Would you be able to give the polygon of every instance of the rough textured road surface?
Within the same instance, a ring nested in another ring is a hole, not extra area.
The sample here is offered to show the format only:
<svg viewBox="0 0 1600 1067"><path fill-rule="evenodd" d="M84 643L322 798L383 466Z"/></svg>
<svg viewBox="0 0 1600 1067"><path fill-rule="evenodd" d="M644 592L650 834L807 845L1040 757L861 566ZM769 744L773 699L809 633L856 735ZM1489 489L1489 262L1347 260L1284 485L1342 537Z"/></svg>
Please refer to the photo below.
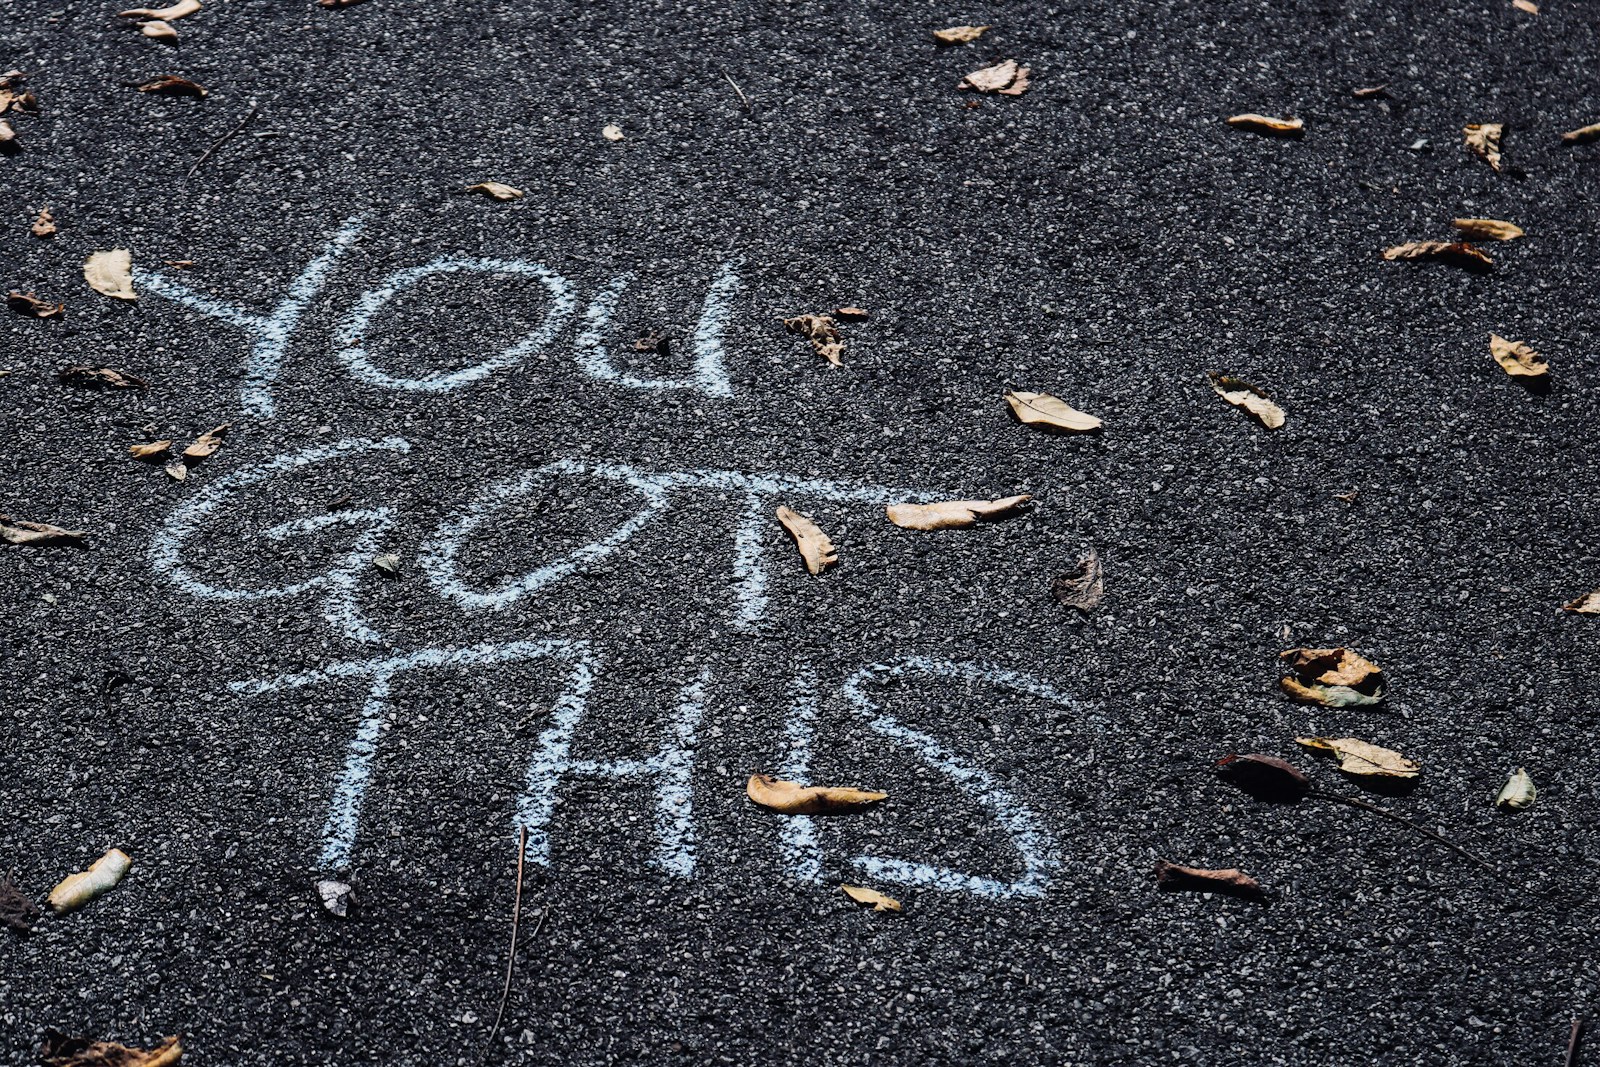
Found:
<svg viewBox="0 0 1600 1067"><path fill-rule="evenodd" d="M0 512L87 532L86 547L0 546L0 864L32 900L115 846L134 859L126 880L96 903L0 939L0 1063L32 1063L46 1027L145 1047L175 1033L199 1067L565 1063L1555 1064L1595 1001L1599 622L1558 608L1600 584L1596 145L1563 145L1560 133L1600 119L1600 32L1586 3L1549 0L1537 16L1502 2L856 3L368 3L332 10L297 0L209 0L162 43L104 4L18 2L0 30L0 66L24 70L41 113L9 113L19 150L0 157L0 285L66 304L61 318L0 317ZM1386 669L1388 704L1341 711L1291 704L1275 691L1282 649L1352 645ZM1489 859L1498 876L1397 822L1323 800L1269 806L1216 780L1210 765L1232 751L1288 755L1326 792L1368 799ZM869 812L796 822L744 798L754 770L888 791ZM1400 750L1424 768L1411 791L1376 795L1293 744L1303 735L1355 736ZM1379 258L1390 243L1451 237L1454 216L1512 219L1528 237L1489 245L1492 273ZM1034 493L1027 514L969 529L918 533L884 521L886 502ZM1246 870L1268 888L1265 902L1155 889L1159 860ZM1006 389L1047 391L1105 420L1100 434L1046 436L1011 419ZM227 424L226 444L179 483L126 449ZM778 318L843 305L866 307L835 369ZM1105 565L1105 600L1083 616L1052 600L1049 583L1093 547ZM814 578L772 513L782 505L812 516L838 545L840 565ZM1270 432L1213 395L1206 371L1245 377L1285 407L1288 424ZM1523 389L1488 357L1489 332L1527 341L1551 359L1551 388ZM518 959L499 1033L490 1037L505 974L519 826L530 827ZM94 250L129 249L137 301L91 292L80 268ZM1033 70L1023 96L958 92L963 74L1011 58ZM56 380L79 362L131 371L148 389L94 392ZM1304 118L1303 139L1271 139L1222 122L1244 110ZM1499 173L1463 148L1463 124L1507 125ZM1499 814L1492 797L1517 765L1541 788L1531 811ZM325 914L313 886L332 877L356 887L348 919ZM870 885L903 901L900 914L859 908L837 886ZM970 45L937 47L929 31L966 21L995 27ZM164 73L203 84L203 100L135 90ZM526 193L503 203L463 190L486 180ZM60 232L28 232L47 205Z"/></svg>

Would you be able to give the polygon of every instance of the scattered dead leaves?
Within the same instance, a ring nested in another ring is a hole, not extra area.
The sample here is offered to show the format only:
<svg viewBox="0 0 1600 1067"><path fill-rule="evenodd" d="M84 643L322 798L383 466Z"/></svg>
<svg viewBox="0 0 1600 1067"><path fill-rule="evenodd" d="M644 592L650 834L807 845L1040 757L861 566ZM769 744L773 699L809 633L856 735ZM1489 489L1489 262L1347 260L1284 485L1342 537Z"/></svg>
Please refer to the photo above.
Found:
<svg viewBox="0 0 1600 1067"><path fill-rule="evenodd" d="M1342 647L1327 649L1289 649L1279 656L1293 674L1280 679L1280 689L1293 700L1334 708L1375 706L1383 703L1386 685L1381 668L1352 650Z"/></svg>
<svg viewBox="0 0 1600 1067"><path fill-rule="evenodd" d="M1086 614L1098 604L1104 595L1103 570L1096 550L1091 547L1085 556L1080 559L1074 572L1057 575L1052 581L1051 592L1057 601L1082 613Z"/></svg>
<svg viewBox="0 0 1600 1067"><path fill-rule="evenodd" d="M1269 398L1264 391L1253 385L1240 379L1217 372L1207 372L1214 391L1229 404L1243 410L1267 429L1277 429L1284 425L1286 417L1284 410Z"/></svg>
<svg viewBox="0 0 1600 1067"><path fill-rule="evenodd" d="M20 933L29 932L41 914L40 910L14 883L14 871L0 875L0 925L6 926Z"/></svg>
<svg viewBox="0 0 1600 1067"><path fill-rule="evenodd" d="M73 365L58 371L57 378L62 384L79 387L102 389L144 389L149 386L146 381L130 373L109 367L95 367L84 365Z"/></svg>
<svg viewBox="0 0 1600 1067"><path fill-rule="evenodd" d="M146 1050L136 1049L113 1042L97 1041L81 1037L69 1037L53 1030L48 1030L39 1054L44 1067L168 1067L179 1062L183 1050L177 1036L168 1036L153 1048Z"/></svg>
<svg viewBox="0 0 1600 1067"><path fill-rule="evenodd" d="M1525 379L1544 379L1548 377L1549 365L1545 359L1524 342L1508 340L1491 332L1489 343L1490 353L1495 362L1510 376Z"/></svg>
<svg viewBox="0 0 1600 1067"><path fill-rule="evenodd" d="M48 319L62 316L64 312L64 304L58 302L54 304L42 299L31 293L26 294L12 289L8 294L6 300L7 307L21 315L38 319Z"/></svg>
<svg viewBox="0 0 1600 1067"><path fill-rule="evenodd" d="M811 343L816 353L835 366L842 366L842 353L844 344L833 316L817 314L804 314L781 320L786 331L806 337Z"/></svg>
<svg viewBox="0 0 1600 1067"><path fill-rule="evenodd" d="M1560 139L1567 144L1583 144L1600 139L1600 121L1563 133Z"/></svg>
<svg viewBox="0 0 1600 1067"><path fill-rule="evenodd" d="M976 40L993 27L989 25L960 25L932 31L933 36L938 44L945 45L951 45L969 43Z"/></svg>
<svg viewBox="0 0 1600 1067"><path fill-rule="evenodd" d="M521 190L502 183L491 181L485 181L466 187L466 191L480 193L494 200L504 202L523 198L526 194Z"/></svg>
<svg viewBox="0 0 1600 1067"><path fill-rule="evenodd" d="M192 98L203 98L208 96L208 90L192 80L179 76L170 74L161 76L136 86L138 92Z"/></svg>
<svg viewBox="0 0 1600 1067"><path fill-rule="evenodd" d="M838 814L856 811L888 798L886 793L843 787L808 786L762 774L750 775L747 784L747 796L756 804L782 814L799 815Z"/></svg>
<svg viewBox="0 0 1600 1067"><path fill-rule="evenodd" d="M57 227L49 207L47 206L40 210L30 229L31 233L36 237L43 239L53 237L57 232Z"/></svg>
<svg viewBox="0 0 1600 1067"><path fill-rule="evenodd" d="M1161 859L1156 863L1154 872L1158 886L1169 891L1188 891L1213 892L1249 898L1261 898L1265 892L1258 882L1238 869L1209 869L1180 865Z"/></svg>
<svg viewBox="0 0 1600 1067"><path fill-rule="evenodd" d="M118 12L119 17L147 20L175 21L196 13L202 9L202 4L197 0L179 0L179 2L168 7L156 9L150 8L139 8L129 9Z"/></svg>
<svg viewBox="0 0 1600 1067"><path fill-rule="evenodd" d="M1435 259L1477 273L1486 273L1492 270L1493 262L1491 258L1468 242L1424 241L1415 241L1389 247L1383 251L1382 258L1387 261Z"/></svg>
<svg viewBox="0 0 1600 1067"><path fill-rule="evenodd" d="M1600 615L1600 590L1595 590L1562 605L1561 609L1567 612L1577 614Z"/></svg>
<svg viewBox="0 0 1600 1067"><path fill-rule="evenodd" d="M14 519L0 513L0 542L16 545L31 545L44 546L69 544L80 545L84 543L85 532L66 529L49 524Z"/></svg>
<svg viewBox="0 0 1600 1067"><path fill-rule="evenodd" d="M970 526L981 520L1005 517L1032 500L1031 495L1023 494L990 501L976 500L958 500L921 504L890 504L886 509L888 521L903 528L928 531Z"/></svg>
<svg viewBox="0 0 1600 1067"><path fill-rule="evenodd" d="M1453 225L1467 240L1512 240L1525 236L1525 231L1513 223L1501 220L1482 218L1454 218Z"/></svg>
<svg viewBox="0 0 1600 1067"><path fill-rule="evenodd" d="M1304 121L1299 118L1280 118L1254 113L1243 113L1230 116L1226 119L1227 124L1234 127L1281 138L1300 138L1304 131Z"/></svg>
<svg viewBox="0 0 1600 1067"><path fill-rule="evenodd" d="M1500 172L1502 159L1501 144L1505 124L1495 123L1488 124L1469 124L1463 128L1464 142L1467 148L1486 162L1496 172Z"/></svg>
<svg viewBox="0 0 1600 1067"><path fill-rule="evenodd" d="M874 912L901 912L903 909L900 901L870 888L841 884L840 889L853 900L861 904L872 905Z"/></svg>
<svg viewBox="0 0 1600 1067"><path fill-rule="evenodd" d="M1293 803L1307 795L1311 788L1309 780L1297 767L1278 757L1265 754L1254 753L1241 755L1233 754L1218 760L1215 766L1218 775L1257 799L1282 803Z"/></svg>
<svg viewBox="0 0 1600 1067"><path fill-rule="evenodd" d="M1074 409L1053 395L1039 392L1013 391L1005 393L1005 398L1015 416L1025 424L1041 428L1076 433L1092 432L1100 429L1103 424L1099 418Z"/></svg>
<svg viewBox="0 0 1600 1067"><path fill-rule="evenodd" d="M780 506L776 512L777 517L795 540L810 574L819 575L838 562L835 546L828 537L814 522L785 506Z"/></svg>
<svg viewBox="0 0 1600 1067"><path fill-rule="evenodd" d="M126 249L113 249L93 252L85 261L83 271L85 279L92 289L102 294L119 299L132 301L139 299L133 287L131 253Z"/></svg>
<svg viewBox="0 0 1600 1067"><path fill-rule="evenodd" d="M1025 93L1029 87L1030 68L1019 66L1016 60L1006 60L994 65L972 72L965 76L959 86L960 90L1016 96Z"/></svg>
<svg viewBox="0 0 1600 1067"><path fill-rule="evenodd" d="M1413 779L1420 773L1420 765L1395 751L1353 738L1297 737L1295 742L1312 751L1332 754L1340 760L1339 771L1359 776Z"/></svg>

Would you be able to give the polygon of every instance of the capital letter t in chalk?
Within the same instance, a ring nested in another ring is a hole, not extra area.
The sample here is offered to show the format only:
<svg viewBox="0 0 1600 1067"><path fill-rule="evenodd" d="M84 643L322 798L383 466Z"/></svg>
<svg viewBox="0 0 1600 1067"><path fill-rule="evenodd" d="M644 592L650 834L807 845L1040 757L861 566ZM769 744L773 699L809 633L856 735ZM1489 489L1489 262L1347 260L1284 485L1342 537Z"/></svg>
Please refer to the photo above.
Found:
<svg viewBox="0 0 1600 1067"><path fill-rule="evenodd" d="M257 314L194 291L161 274L139 269L135 280L146 289L205 314L219 318L243 330L252 339L240 401L247 414L270 418L276 413L272 390L279 376L289 340L303 312L322 287L338 258L358 237L371 216L365 213L348 219L319 254L290 285L278 306L268 315Z"/></svg>

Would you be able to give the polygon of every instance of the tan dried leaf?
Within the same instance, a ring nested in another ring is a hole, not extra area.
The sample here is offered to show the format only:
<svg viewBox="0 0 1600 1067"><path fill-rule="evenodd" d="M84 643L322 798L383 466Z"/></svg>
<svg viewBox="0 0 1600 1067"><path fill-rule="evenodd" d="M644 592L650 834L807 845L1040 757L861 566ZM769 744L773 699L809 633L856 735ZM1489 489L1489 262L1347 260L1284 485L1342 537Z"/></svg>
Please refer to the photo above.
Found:
<svg viewBox="0 0 1600 1067"><path fill-rule="evenodd" d="M1278 118L1255 113L1243 113L1230 116L1225 120L1230 126L1278 137L1294 138L1302 136L1304 131L1304 121L1299 118Z"/></svg>
<svg viewBox="0 0 1600 1067"><path fill-rule="evenodd" d="M178 41L178 34L175 28L165 21L155 20L141 24L140 33L148 38L165 41Z"/></svg>
<svg viewBox="0 0 1600 1067"><path fill-rule="evenodd" d="M939 44L950 45L967 43L976 40L993 27L989 25L974 26L970 25L960 25L932 31L934 38Z"/></svg>
<svg viewBox="0 0 1600 1067"><path fill-rule="evenodd" d="M60 370L57 375L59 381L65 385L89 388L114 389L143 389L149 386L143 379L129 373L109 367L95 367L84 365L73 365Z"/></svg>
<svg viewBox="0 0 1600 1067"><path fill-rule="evenodd" d="M1418 241L1392 246L1384 250L1382 256L1385 261L1435 259L1478 273L1486 273L1494 267L1492 259L1474 246L1466 242Z"/></svg>
<svg viewBox="0 0 1600 1067"><path fill-rule="evenodd" d="M1388 90L1389 86L1385 83L1380 85L1367 87L1359 87L1352 90L1352 96L1357 99L1369 99L1380 98L1389 96Z"/></svg>
<svg viewBox="0 0 1600 1067"><path fill-rule="evenodd" d="M1030 501L1032 495L1022 494L990 501L978 500L963 500L945 501L926 504L893 504L886 508L887 518L894 524L904 528L927 531L970 526L982 519L991 519L1005 516Z"/></svg>
<svg viewBox="0 0 1600 1067"><path fill-rule="evenodd" d="M1579 597L1561 606L1562 610L1571 613L1581 614L1600 615L1600 590L1595 590Z"/></svg>
<svg viewBox="0 0 1600 1067"><path fill-rule="evenodd" d="M1563 133L1560 137L1565 144L1581 144L1590 142L1600 138L1600 121Z"/></svg>
<svg viewBox="0 0 1600 1067"><path fill-rule="evenodd" d="M1264 890L1257 881L1238 869L1209 869L1180 865L1161 859L1156 863L1154 872L1158 886L1172 890L1187 890L1205 892L1214 892L1247 897L1258 897L1264 894Z"/></svg>
<svg viewBox="0 0 1600 1067"><path fill-rule="evenodd" d="M133 288L131 254L127 249L115 249L107 251L95 251L84 262L84 277L91 288L104 295L125 300L138 300L137 294Z"/></svg>
<svg viewBox="0 0 1600 1067"><path fill-rule="evenodd" d="M1501 171L1501 142L1504 131L1504 124L1492 123L1490 124L1469 124L1463 128L1465 144L1473 152L1488 163L1495 172Z"/></svg>
<svg viewBox="0 0 1600 1067"><path fill-rule="evenodd" d="M838 562L835 547L829 538L814 522L785 506L780 506L776 512L777 517L796 541L809 573L817 575Z"/></svg>
<svg viewBox="0 0 1600 1067"><path fill-rule="evenodd" d="M175 459L167 464L164 469L164 472L173 479L180 482L186 481L189 471L187 465L180 459Z"/></svg>
<svg viewBox="0 0 1600 1067"><path fill-rule="evenodd" d="M158 457L168 452L173 443L169 438L146 443L138 443L128 446L129 453L137 459L150 459Z"/></svg>
<svg viewBox="0 0 1600 1067"><path fill-rule="evenodd" d="M1548 363L1525 342L1511 341L1491 333L1489 343L1492 358L1509 375L1520 378L1534 379L1547 378L1549 371Z"/></svg>
<svg viewBox="0 0 1600 1067"><path fill-rule="evenodd" d="M618 142L623 140L625 136L623 131L618 125L612 124L608 124L602 128L601 134L607 141Z"/></svg>
<svg viewBox="0 0 1600 1067"><path fill-rule="evenodd" d="M787 332L799 334L810 340L815 351L834 366L842 366L842 353L844 345L835 320L829 315L805 314L781 320Z"/></svg>
<svg viewBox="0 0 1600 1067"><path fill-rule="evenodd" d="M201 435L183 451L183 458L193 463L201 461L211 456L221 446L232 424L223 424Z"/></svg>
<svg viewBox="0 0 1600 1067"><path fill-rule="evenodd" d="M862 904L872 905L874 912L901 912L903 909L900 901L869 888L841 884L840 889L853 900Z"/></svg>
<svg viewBox="0 0 1600 1067"><path fill-rule="evenodd" d="M67 544L82 544L86 536L85 532L66 529L49 524L14 519L0 513L0 542L16 545L30 545L45 546Z"/></svg>
<svg viewBox="0 0 1600 1067"><path fill-rule="evenodd" d="M874 803L887 799L888 794L846 787L808 786L762 774L750 775L747 784L747 796L758 805L783 814L800 815L832 814L856 811Z"/></svg>
<svg viewBox="0 0 1600 1067"><path fill-rule="evenodd" d="M1030 68L1022 67L1014 60L1007 60L965 75L958 89L1005 95L1020 95L1029 89Z"/></svg>
<svg viewBox="0 0 1600 1067"><path fill-rule="evenodd" d="M8 121L0 119L0 145L6 145L15 146L16 140L16 136L15 131Z"/></svg>
<svg viewBox="0 0 1600 1067"><path fill-rule="evenodd" d="M41 239L53 237L57 232L54 218L48 206L40 210L36 219L30 228L33 235Z"/></svg>
<svg viewBox="0 0 1600 1067"><path fill-rule="evenodd" d="M1290 649L1279 655L1293 675L1280 679L1280 690L1296 701L1337 708L1381 705L1385 695L1385 680L1380 667L1352 650L1343 647L1328 649Z"/></svg>
<svg viewBox="0 0 1600 1067"><path fill-rule="evenodd" d="M177 1036L168 1036L148 1051L129 1047L114 1042L96 1041L81 1037L69 1037L53 1030L48 1030L40 1052L42 1067L171 1067L179 1062L183 1051Z"/></svg>
<svg viewBox="0 0 1600 1067"><path fill-rule="evenodd" d="M1102 598L1104 593L1103 570L1096 551L1091 547L1088 552L1078 563L1074 572L1058 575L1052 580L1051 591L1057 601L1085 614L1094 608Z"/></svg>
<svg viewBox="0 0 1600 1067"><path fill-rule="evenodd" d="M1045 393L1021 391L1013 391L1005 394L1005 398L1017 418L1025 424L1048 429L1079 433L1099 430L1103 424L1099 418L1074 409L1053 395Z"/></svg>
<svg viewBox="0 0 1600 1067"><path fill-rule="evenodd" d="M12 310L25 316L40 319L48 319L64 315L64 304L58 303L53 304L30 293L26 294L11 289L6 298L6 305Z"/></svg>
<svg viewBox="0 0 1600 1067"><path fill-rule="evenodd" d="M1452 223L1464 237L1470 240L1511 240L1525 236L1525 231L1517 225L1507 221L1483 218L1455 218Z"/></svg>
<svg viewBox="0 0 1600 1067"><path fill-rule="evenodd" d="M1532 779L1522 767L1518 767L1498 793L1495 802L1497 807L1511 811L1520 811L1531 807L1537 798L1537 789Z"/></svg>
<svg viewBox="0 0 1600 1067"><path fill-rule="evenodd" d="M1228 403L1245 411L1267 429L1277 429L1285 424L1285 412L1259 388L1243 380L1216 372L1208 372L1214 391Z"/></svg>
<svg viewBox="0 0 1600 1067"><path fill-rule="evenodd" d="M832 316L839 321L846 322L864 321L870 319L870 314L867 310L853 306L836 307L832 312Z"/></svg>
<svg viewBox="0 0 1600 1067"><path fill-rule="evenodd" d="M1353 738L1296 737L1297 744L1313 751L1330 753L1340 759L1340 770L1353 775L1410 779L1416 777L1420 771L1420 765L1395 751Z"/></svg>
<svg viewBox="0 0 1600 1067"><path fill-rule="evenodd" d="M197 98L205 98L209 92L199 84L189 79L174 75L164 75L137 86L137 92Z"/></svg>
<svg viewBox="0 0 1600 1067"><path fill-rule="evenodd" d="M53 888L48 898L48 903L56 914L60 915L85 905L116 886L131 868L131 858L119 849L112 848L86 870L69 875Z"/></svg>
<svg viewBox="0 0 1600 1067"><path fill-rule="evenodd" d="M497 201L508 201L520 199L525 196L523 191L502 183L491 181L479 183L466 187L466 191L480 193Z"/></svg>
<svg viewBox="0 0 1600 1067"><path fill-rule="evenodd" d="M139 8L129 9L118 12L119 17L134 18L145 20L153 20L174 21L199 12L203 5L197 0L180 0L176 4L163 8Z"/></svg>
<svg viewBox="0 0 1600 1067"><path fill-rule="evenodd" d="M1540 12L1539 6L1531 0L1512 0L1512 6L1517 9L1533 15L1538 15Z"/></svg>

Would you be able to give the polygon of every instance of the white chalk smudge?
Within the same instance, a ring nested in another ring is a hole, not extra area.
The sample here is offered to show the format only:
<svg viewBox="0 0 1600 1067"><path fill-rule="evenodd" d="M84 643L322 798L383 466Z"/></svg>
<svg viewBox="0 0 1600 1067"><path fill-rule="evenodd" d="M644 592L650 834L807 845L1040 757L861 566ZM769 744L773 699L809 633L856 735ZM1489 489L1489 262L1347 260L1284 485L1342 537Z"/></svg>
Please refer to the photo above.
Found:
<svg viewBox="0 0 1600 1067"><path fill-rule="evenodd" d="M809 668L800 667L791 686L792 709L785 726L786 758L780 770L786 780L807 783L811 772L811 748L817 715L816 677ZM796 814L780 822L780 841L793 876L797 881L814 884L821 882L823 857L814 817Z"/></svg>

